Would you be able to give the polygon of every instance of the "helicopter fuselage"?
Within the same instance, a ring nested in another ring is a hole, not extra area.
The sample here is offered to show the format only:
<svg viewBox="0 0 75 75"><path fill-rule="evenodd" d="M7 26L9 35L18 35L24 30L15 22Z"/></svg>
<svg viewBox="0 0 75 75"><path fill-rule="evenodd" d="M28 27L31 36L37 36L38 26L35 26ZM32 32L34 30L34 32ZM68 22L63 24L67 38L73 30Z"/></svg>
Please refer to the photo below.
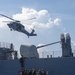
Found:
<svg viewBox="0 0 75 75"><path fill-rule="evenodd" d="M20 33L23 28L24 30L24 26L20 23L15 22L11 22L7 24L10 29L20 31Z"/></svg>
<svg viewBox="0 0 75 75"><path fill-rule="evenodd" d="M7 24L11 31L12 30L13 30L24 33L25 34L29 37L30 36L36 36L38 35L33 33L35 32L34 28L30 34L26 29L25 31L25 27L21 24L19 20L15 20L5 15L1 14L0 15L9 19L13 21L11 22L10 20L8 24L7 22ZM36 18L31 18L34 19Z"/></svg>

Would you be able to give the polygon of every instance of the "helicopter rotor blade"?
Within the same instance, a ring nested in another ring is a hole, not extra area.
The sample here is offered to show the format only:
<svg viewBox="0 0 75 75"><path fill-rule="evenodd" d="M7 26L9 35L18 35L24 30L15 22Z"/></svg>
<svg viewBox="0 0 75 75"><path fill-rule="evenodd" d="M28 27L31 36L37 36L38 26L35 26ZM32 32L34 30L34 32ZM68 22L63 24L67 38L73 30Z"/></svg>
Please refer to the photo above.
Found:
<svg viewBox="0 0 75 75"><path fill-rule="evenodd" d="M17 20L15 20L5 15L1 14L0 15L7 18L16 22L21 22Z"/></svg>
<svg viewBox="0 0 75 75"><path fill-rule="evenodd" d="M19 20L15 20L5 15L1 14L0 15L9 19L15 22L21 22ZM25 20L22 21L25 21L35 19L37 18L35 17ZM10 20L9 22L11 22Z"/></svg>
<svg viewBox="0 0 75 75"><path fill-rule="evenodd" d="M4 22L13 22L11 21L1 21Z"/></svg>
<svg viewBox="0 0 75 75"><path fill-rule="evenodd" d="M29 20L36 19L36 17L32 17L34 18L26 19Z"/></svg>
<svg viewBox="0 0 75 75"><path fill-rule="evenodd" d="M29 19L23 20L21 21L26 21L36 19L36 17L34 17Z"/></svg>

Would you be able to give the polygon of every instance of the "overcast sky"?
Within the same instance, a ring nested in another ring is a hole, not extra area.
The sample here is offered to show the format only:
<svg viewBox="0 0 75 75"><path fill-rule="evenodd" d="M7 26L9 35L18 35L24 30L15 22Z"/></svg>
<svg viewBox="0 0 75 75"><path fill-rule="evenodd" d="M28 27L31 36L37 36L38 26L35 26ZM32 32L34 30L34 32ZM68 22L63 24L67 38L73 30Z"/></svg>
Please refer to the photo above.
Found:
<svg viewBox="0 0 75 75"><path fill-rule="evenodd" d="M37 46L38 45L42 44L46 44L58 41L60 41L60 35L63 33L69 33L71 37L72 41L72 49L75 50L75 46L73 45L75 45L74 40L75 42L75 0L8 0L4 1L6 0L1 0L0 3L0 14L3 14L17 20L20 20L21 22L25 27L25 29L29 31L30 32L31 32L31 28L34 28L35 30L35 34L36 32L37 36L35 36L28 38L25 34L15 31L10 31L9 26L8 28L7 23L3 23L2 21L6 21L10 20L1 16L0 17L0 42L2 42L13 43L15 47L15 49L19 51L21 43L22 44L26 44L28 45L33 44ZM44 52L42 51L49 53L51 51L61 51L61 46L60 44L56 44L51 46L50 46L40 49L39 52ZM25 21L23 21L30 18L34 18L32 17L36 17L36 19ZM41 55L42 57L42 54Z"/></svg>

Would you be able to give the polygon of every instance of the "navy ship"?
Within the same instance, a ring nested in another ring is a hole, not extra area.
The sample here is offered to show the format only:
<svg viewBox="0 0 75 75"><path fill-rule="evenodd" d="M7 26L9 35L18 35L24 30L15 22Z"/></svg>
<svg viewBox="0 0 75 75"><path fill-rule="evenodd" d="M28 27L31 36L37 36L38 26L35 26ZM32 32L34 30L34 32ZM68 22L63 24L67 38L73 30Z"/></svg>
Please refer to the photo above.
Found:
<svg viewBox="0 0 75 75"><path fill-rule="evenodd" d="M24 69L30 69L28 70L33 69L34 69L38 71L39 69L41 70L43 69L49 73L46 74L51 75L75 75L75 56L74 58L71 46L71 38L69 34L66 34L66 38L64 34L61 34L60 41L59 41L52 43L40 46L37 46L37 47L34 45L21 45L20 48L20 53L23 57L24 58L24 62L23 66L24 64ZM0 75L20 75L20 73L22 70L23 69L21 65L20 58L18 58L18 52L14 49L14 45L11 43L12 44L4 43L0 43ZM39 48L40 48L51 45L56 44L56 43L60 43L61 45L62 51L62 55L61 57L57 57L55 58L51 56L50 59L48 55L48 58L39 58L39 54L37 50Z"/></svg>

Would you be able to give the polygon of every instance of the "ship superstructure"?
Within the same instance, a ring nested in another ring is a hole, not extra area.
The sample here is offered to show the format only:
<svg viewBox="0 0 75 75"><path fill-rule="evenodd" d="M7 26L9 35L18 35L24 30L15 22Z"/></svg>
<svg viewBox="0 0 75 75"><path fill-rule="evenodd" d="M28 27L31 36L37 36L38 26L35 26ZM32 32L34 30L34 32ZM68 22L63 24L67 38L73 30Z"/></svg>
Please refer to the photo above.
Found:
<svg viewBox="0 0 75 75"><path fill-rule="evenodd" d="M0 42L0 60L6 60L15 59L19 58L17 56L17 51L14 50L14 46L11 42L11 44L3 42Z"/></svg>
<svg viewBox="0 0 75 75"><path fill-rule="evenodd" d="M24 58L24 68L22 68L20 61L20 59L16 56L18 55L16 50L14 50L14 46L11 42L11 44L0 43L0 75L20 75L20 71L21 73L22 69L26 69L30 70L31 69L35 69L36 71L44 69L44 70L48 71L48 75L74 75L75 73L75 57L73 57L73 54L71 46L71 38L69 34L63 35L65 34L61 34L60 41L59 41L45 45L40 46L36 47L35 45L28 45L30 46L26 45L21 45L20 49L20 53ZM54 57L48 58L39 58L39 54L37 50L39 48L55 44L57 43L60 43L61 45L62 51L62 55L61 57L53 58Z"/></svg>

